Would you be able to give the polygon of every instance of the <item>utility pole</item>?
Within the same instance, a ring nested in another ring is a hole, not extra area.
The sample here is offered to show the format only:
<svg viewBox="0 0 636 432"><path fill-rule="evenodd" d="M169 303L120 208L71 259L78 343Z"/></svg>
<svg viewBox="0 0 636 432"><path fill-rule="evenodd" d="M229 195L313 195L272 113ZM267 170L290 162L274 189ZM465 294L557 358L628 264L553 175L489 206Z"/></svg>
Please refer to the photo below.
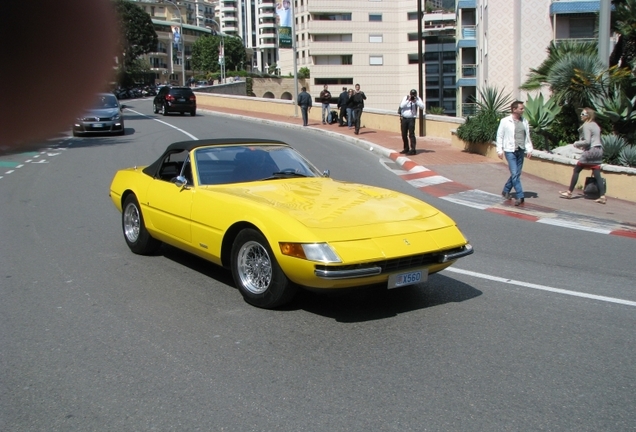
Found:
<svg viewBox="0 0 636 432"><path fill-rule="evenodd" d="M422 4L422 0L417 0L418 26L418 87L419 97L424 100L423 95L423 58L422 54L423 48L423 32L422 25L423 17ZM420 108L419 123L419 136L424 137L426 133L425 127L424 112Z"/></svg>

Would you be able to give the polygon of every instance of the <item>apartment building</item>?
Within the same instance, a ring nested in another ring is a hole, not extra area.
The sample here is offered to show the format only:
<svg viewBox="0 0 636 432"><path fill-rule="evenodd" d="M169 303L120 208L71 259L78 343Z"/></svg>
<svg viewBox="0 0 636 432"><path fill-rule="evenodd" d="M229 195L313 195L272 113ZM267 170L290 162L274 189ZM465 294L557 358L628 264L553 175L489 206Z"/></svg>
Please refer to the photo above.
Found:
<svg viewBox="0 0 636 432"><path fill-rule="evenodd" d="M251 64L247 65L246 69L255 71L268 72L277 65L277 47L276 0L214 0L216 16L223 33L230 35L241 37L249 55L252 59Z"/></svg>
<svg viewBox="0 0 636 432"><path fill-rule="evenodd" d="M319 91L325 83L338 92L343 86L351 87L358 82L367 97L364 107L395 110L401 98L413 88L418 88L418 19L416 2L403 0L362 0L346 2L339 0L293 0L297 69L307 67L310 71L311 90ZM282 75L293 73L294 51L282 48L279 52L279 65Z"/></svg>
<svg viewBox="0 0 636 432"><path fill-rule="evenodd" d="M155 82L179 84L190 81L194 74L190 65L192 44L201 36L211 34L214 29L214 4L206 0L174 0L170 1L154 0L128 0L134 2L150 15L153 24L158 37L157 49L145 55L151 67L151 71L155 73ZM175 28L178 28L181 45L183 49L183 56L175 44Z"/></svg>
<svg viewBox="0 0 636 432"><path fill-rule="evenodd" d="M503 90L519 100L525 100L526 96L519 88L527 78L530 69L538 67L546 57L550 42L570 39L581 40L598 40L598 14L601 0L457 0L456 6L457 34L457 62L458 68L457 91L458 108L457 115L462 116L473 114L475 107L474 102L479 89L487 86L496 87Z"/></svg>

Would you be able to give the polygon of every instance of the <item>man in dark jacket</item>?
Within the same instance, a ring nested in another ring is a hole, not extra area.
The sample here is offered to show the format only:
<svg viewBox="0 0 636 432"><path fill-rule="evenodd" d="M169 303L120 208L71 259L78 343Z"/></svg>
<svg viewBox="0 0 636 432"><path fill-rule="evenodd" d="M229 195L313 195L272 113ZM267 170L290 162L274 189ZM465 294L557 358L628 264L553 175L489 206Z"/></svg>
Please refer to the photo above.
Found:
<svg viewBox="0 0 636 432"><path fill-rule="evenodd" d="M322 104L322 123L326 125L329 114L329 106L331 99L331 94L328 89L328 85L324 85L323 91L320 92L319 98Z"/></svg>
<svg viewBox="0 0 636 432"><path fill-rule="evenodd" d="M360 85L356 83L355 87L355 91L352 97L353 101L353 113L355 121L355 129L354 133L358 136L361 123L361 117L364 106L364 100L366 100L366 95L360 89Z"/></svg>
<svg viewBox="0 0 636 432"><path fill-rule="evenodd" d="M297 103L301 110L303 121L303 126L308 126L308 113L310 112L312 105L312 98L306 90L306 87L302 87L297 99Z"/></svg>
<svg viewBox="0 0 636 432"><path fill-rule="evenodd" d="M337 105L339 109L339 126L341 127L345 126L346 110L349 99L347 87L343 87L343 91L339 96Z"/></svg>

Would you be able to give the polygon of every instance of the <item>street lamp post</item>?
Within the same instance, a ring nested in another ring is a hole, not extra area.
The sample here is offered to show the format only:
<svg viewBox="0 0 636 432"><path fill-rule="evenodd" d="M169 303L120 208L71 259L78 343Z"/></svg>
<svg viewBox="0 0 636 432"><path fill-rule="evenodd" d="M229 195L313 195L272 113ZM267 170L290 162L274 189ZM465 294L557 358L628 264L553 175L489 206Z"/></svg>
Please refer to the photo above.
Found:
<svg viewBox="0 0 636 432"><path fill-rule="evenodd" d="M179 8L176 3L172 0L163 0L173 5L177 11L179 19L180 29L180 37L179 44L181 53L180 58L181 58L182 76L182 85L184 86L186 85L185 74L185 61L184 59L185 43L183 31L183 25L182 16Z"/></svg>
<svg viewBox="0 0 636 432"><path fill-rule="evenodd" d="M221 47L219 51L219 61L221 76L221 83L225 83L225 66L224 43L224 36L225 36L221 29L221 27L219 23L213 19L209 20L214 23L218 27L220 36L221 36Z"/></svg>

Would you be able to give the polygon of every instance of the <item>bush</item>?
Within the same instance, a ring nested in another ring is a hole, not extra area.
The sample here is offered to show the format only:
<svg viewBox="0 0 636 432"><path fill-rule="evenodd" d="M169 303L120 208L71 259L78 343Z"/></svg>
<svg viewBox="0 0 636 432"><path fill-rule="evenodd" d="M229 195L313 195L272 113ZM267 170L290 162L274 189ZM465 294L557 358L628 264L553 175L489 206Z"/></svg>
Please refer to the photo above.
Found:
<svg viewBox="0 0 636 432"><path fill-rule="evenodd" d="M578 115L573 105L566 104L562 106L561 110L555 117L553 122L547 127L547 131L554 137L553 141L566 144L573 143L579 139L578 128L580 124Z"/></svg>
<svg viewBox="0 0 636 432"><path fill-rule="evenodd" d="M608 135L602 135L601 139L603 151L603 162L607 164L618 165L619 156L624 147L626 147L627 143L624 138L614 134Z"/></svg>
<svg viewBox="0 0 636 432"><path fill-rule="evenodd" d="M632 145L626 145L620 152L618 159L619 163L624 166L632 167L636 167L636 146Z"/></svg>
<svg viewBox="0 0 636 432"><path fill-rule="evenodd" d="M491 111L481 110L474 116L466 118L466 122L457 128L457 136L462 140L466 142L472 143L491 142L496 140L496 135L501 115Z"/></svg>
<svg viewBox="0 0 636 432"><path fill-rule="evenodd" d="M435 106L431 106L426 112L427 114L438 115L444 115L445 113L445 108L443 107Z"/></svg>

